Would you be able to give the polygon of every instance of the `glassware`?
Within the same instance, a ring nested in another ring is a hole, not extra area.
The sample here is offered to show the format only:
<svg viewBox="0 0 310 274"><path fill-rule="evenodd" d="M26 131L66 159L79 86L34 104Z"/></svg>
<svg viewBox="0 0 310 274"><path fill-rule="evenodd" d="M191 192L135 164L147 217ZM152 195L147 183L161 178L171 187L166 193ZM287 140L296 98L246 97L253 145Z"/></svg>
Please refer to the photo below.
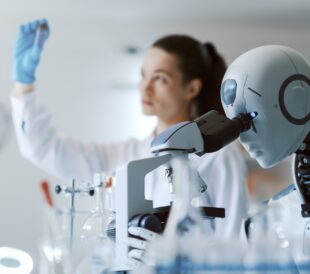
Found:
<svg viewBox="0 0 310 274"><path fill-rule="evenodd" d="M94 178L95 186L95 194L96 204L95 208L87 218L84 223L82 227L81 236L82 239L104 239L107 237L106 234L107 225L114 217L115 213L112 209L107 207L107 205L110 193L110 188L112 188L111 178L102 183L100 174L95 174Z"/></svg>
<svg viewBox="0 0 310 274"><path fill-rule="evenodd" d="M72 273L72 265L70 247L70 237L68 219L69 221L68 215L69 214L55 208L46 207L44 210L43 238L41 239L39 244L40 246L39 250L40 252L40 273L51 274L68 274Z"/></svg>
<svg viewBox="0 0 310 274"><path fill-rule="evenodd" d="M107 235L108 226L115 218L115 214L113 202L113 179L100 174L94 174L94 183L96 204L95 208L87 218L82 226L80 238L89 246L90 254L90 264L92 269L92 273L107 273L103 271L108 271L110 266L111 266L114 252L114 243Z"/></svg>
<svg viewBox="0 0 310 274"><path fill-rule="evenodd" d="M247 274L266 273L278 273L285 274L298 273L296 266L293 260L290 237L286 232L283 226L285 218L287 213L281 206L276 203L272 203L267 206L262 206L258 207L257 212L252 218L252 221L249 232L249 243L246 254L245 253L244 263Z"/></svg>
<svg viewBox="0 0 310 274"><path fill-rule="evenodd" d="M42 181L40 185L41 189L45 202L44 206L43 229L43 236L40 242L39 250L40 254L40 273L53 274L67 274L71 273L71 269L70 244L70 240L67 221L70 218L67 218L68 214L64 214L64 212L56 208L54 204L50 190L49 183L46 181Z"/></svg>

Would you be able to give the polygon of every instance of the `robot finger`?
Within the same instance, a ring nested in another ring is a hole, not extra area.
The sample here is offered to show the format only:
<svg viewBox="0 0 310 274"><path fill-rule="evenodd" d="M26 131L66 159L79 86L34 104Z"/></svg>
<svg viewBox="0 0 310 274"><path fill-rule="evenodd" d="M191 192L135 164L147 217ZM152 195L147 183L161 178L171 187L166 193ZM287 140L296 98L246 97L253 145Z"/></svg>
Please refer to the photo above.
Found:
<svg viewBox="0 0 310 274"><path fill-rule="evenodd" d="M128 232L129 230L129 233L135 236L137 236L145 239L149 241L152 241L158 238L158 234L154 232L144 228L138 227L129 227Z"/></svg>
<svg viewBox="0 0 310 274"><path fill-rule="evenodd" d="M141 262L135 259L128 258L127 262L127 266L132 269L134 269L140 266Z"/></svg>
<svg viewBox="0 0 310 274"><path fill-rule="evenodd" d="M125 242L127 245L133 248L141 249L144 250L146 248L147 242L143 240L137 239L136 238L128 237L126 241Z"/></svg>
<svg viewBox="0 0 310 274"><path fill-rule="evenodd" d="M133 249L128 253L128 257L132 259L140 260L141 262L143 255L144 257L144 251L139 249Z"/></svg>

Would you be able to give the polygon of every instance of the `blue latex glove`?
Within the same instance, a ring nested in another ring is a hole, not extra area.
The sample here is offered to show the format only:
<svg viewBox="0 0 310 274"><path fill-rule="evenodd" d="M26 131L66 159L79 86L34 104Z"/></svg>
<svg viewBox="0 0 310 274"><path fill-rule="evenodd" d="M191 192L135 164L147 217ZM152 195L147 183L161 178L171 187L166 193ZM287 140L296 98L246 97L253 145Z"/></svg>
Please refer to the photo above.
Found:
<svg viewBox="0 0 310 274"><path fill-rule="evenodd" d="M22 83L27 84L31 84L35 82L35 72L40 60L40 56L43 48L46 41L49 36L49 30L48 23L46 19L36 20L25 25L21 25L16 43L14 54L14 58L12 76L13 81Z"/></svg>

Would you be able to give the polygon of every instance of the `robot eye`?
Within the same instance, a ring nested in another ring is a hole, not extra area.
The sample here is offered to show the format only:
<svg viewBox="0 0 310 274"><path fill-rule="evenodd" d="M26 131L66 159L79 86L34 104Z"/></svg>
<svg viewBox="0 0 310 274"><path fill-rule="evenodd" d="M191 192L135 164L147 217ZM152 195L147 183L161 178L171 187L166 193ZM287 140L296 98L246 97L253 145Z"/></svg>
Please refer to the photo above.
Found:
<svg viewBox="0 0 310 274"><path fill-rule="evenodd" d="M231 105L232 106L234 102L236 97L237 85L236 81L232 79L227 79L222 83L221 90L221 99L223 103L227 106Z"/></svg>

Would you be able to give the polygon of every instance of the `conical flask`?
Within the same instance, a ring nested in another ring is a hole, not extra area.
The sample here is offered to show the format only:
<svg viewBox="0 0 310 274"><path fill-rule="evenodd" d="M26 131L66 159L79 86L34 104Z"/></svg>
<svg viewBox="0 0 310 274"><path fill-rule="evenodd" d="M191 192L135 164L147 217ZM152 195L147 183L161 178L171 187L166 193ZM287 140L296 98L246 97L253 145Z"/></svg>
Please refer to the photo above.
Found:
<svg viewBox="0 0 310 274"><path fill-rule="evenodd" d="M88 248L89 256L86 256L84 264L91 264L92 272L95 274L108 273L114 256L114 242L108 238L107 233L108 225L115 217L115 213L110 204L112 184L112 178L101 176L101 174L95 174L94 176L96 204L95 208L87 218L82 227L80 236L84 244L84 248Z"/></svg>
<svg viewBox="0 0 310 274"><path fill-rule="evenodd" d="M104 177L102 181L100 174L94 174L95 190L95 194L96 204L95 208L87 218L82 226L81 237L83 239L93 240L94 239L100 239L104 240L108 238L106 233L108 224L114 217L115 213L112 209L107 207L107 205L110 193L109 192L109 188L111 188L110 178L105 178Z"/></svg>

